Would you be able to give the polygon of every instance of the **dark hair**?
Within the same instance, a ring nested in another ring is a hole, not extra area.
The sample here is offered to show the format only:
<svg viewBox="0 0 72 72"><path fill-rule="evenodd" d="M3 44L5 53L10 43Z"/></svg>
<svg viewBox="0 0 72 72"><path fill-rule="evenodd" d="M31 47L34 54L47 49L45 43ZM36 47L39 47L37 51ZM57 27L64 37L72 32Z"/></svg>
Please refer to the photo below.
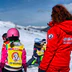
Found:
<svg viewBox="0 0 72 72"><path fill-rule="evenodd" d="M8 39L13 42L10 43L11 48L12 47L14 47L14 41L15 41L19 40L20 42L19 38L14 36L15 37L9 37Z"/></svg>
<svg viewBox="0 0 72 72"><path fill-rule="evenodd" d="M2 37L7 38L7 33L4 33L2 36Z"/></svg>
<svg viewBox="0 0 72 72"><path fill-rule="evenodd" d="M15 41L20 39L19 38L15 36L7 38L11 41Z"/></svg>
<svg viewBox="0 0 72 72"><path fill-rule="evenodd" d="M8 41L7 34L8 33L4 33L2 36L3 40L5 37L6 40L4 42Z"/></svg>
<svg viewBox="0 0 72 72"><path fill-rule="evenodd" d="M52 20L53 22L58 23L62 22L66 20L72 20L72 16L63 5L57 4L59 5L55 5L52 9L52 16L51 14Z"/></svg>

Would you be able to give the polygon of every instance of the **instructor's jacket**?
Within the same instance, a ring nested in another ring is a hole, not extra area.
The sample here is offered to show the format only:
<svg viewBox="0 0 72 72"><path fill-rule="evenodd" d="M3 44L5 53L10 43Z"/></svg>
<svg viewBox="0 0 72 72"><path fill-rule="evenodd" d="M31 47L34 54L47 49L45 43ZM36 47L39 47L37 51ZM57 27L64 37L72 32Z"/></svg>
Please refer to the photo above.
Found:
<svg viewBox="0 0 72 72"><path fill-rule="evenodd" d="M50 26L52 27L48 30L47 35L47 44L45 53L43 58L40 64L39 69L40 69L44 71L48 72L48 68L50 65L57 66L69 66L70 60L70 56L72 48L72 21L71 20L67 20L58 24L54 24L54 26L50 21Z"/></svg>

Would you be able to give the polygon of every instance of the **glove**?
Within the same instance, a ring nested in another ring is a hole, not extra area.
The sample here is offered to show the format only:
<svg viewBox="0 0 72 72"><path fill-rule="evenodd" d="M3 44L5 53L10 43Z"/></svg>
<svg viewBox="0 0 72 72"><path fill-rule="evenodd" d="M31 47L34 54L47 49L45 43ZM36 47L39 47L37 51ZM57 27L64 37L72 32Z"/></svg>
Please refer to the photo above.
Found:
<svg viewBox="0 0 72 72"><path fill-rule="evenodd" d="M37 57L33 56L33 59L34 57L37 61Z"/></svg>
<svg viewBox="0 0 72 72"><path fill-rule="evenodd" d="M0 67L0 72L2 72L2 69Z"/></svg>
<svg viewBox="0 0 72 72"><path fill-rule="evenodd" d="M0 63L0 67L1 69L4 68L5 63Z"/></svg>
<svg viewBox="0 0 72 72"><path fill-rule="evenodd" d="M2 72L2 68L4 67L4 63L0 63L0 72Z"/></svg>
<svg viewBox="0 0 72 72"><path fill-rule="evenodd" d="M24 72L27 72L27 64L23 64Z"/></svg>
<svg viewBox="0 0 72 72"><path fill-rule="evenodd" d="M45 72L45 70L41 70L39 67L38 72Z"/></svg>

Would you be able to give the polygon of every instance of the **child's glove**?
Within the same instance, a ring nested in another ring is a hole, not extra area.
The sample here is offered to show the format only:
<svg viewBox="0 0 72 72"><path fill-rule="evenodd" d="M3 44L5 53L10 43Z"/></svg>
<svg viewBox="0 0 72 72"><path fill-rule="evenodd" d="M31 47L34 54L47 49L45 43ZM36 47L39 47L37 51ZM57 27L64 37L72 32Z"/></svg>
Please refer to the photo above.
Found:
<svg viewBox="0 0 72 72"><path fill-rule="evenodd" d="M5 64L4 63L0 63L0 72L2 72L2 68L3 69Z"/></svg>
<svg viewBox="0 0 72 72"><path fill-rule="evenodd" d="M0 67L0 72L2 72L2 69Z"/></svg>
<svg viewBox="0 0 72 72"><path fill-rule="evenodd" d="M23 64L24 72L27 72L27 64Z"/></svg>
<svg viewBox="0 0 72 72"><path fill-rule="evenodd" d="M33 56L36 60L37 60L37 57Z"/></svg>
<svg viewBox="0 0 72 72"><path fill-rule="evenodd" d="M2 72L2 67L1 66L2 66L0 62L0 71L1 72Z"/></svg>

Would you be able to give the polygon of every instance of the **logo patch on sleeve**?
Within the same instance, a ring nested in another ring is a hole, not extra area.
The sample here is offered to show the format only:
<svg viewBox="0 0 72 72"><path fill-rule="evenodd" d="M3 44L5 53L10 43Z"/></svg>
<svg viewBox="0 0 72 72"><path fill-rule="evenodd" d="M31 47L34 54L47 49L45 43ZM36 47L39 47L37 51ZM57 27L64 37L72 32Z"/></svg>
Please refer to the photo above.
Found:
<svg viewBox="0 0 72 72"><path fill-rule="evenodd" d="M48 39L52 39L54 37L53 34L49 34L48 37Z"/></svg>

